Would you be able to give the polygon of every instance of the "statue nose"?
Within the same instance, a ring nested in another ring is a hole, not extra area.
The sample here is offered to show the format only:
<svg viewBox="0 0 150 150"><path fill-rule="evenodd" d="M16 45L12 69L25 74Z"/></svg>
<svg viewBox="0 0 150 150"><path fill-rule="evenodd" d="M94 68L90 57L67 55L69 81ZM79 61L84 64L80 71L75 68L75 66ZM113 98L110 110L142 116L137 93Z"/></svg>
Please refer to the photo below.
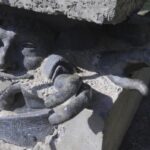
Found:
<svg viewBox="0 0 150 150"><path fill-rule="evenodd" d="M0 48L0 68L4 68L5 64L6 66L6 62L5 58L8 47L3 46L1 47Z"/></svg>
<svg viewBox="0 0 150 150"><path fill-rule="evenodd" d="M5 63L5 58L4 60L5 54L6 53L2 50L1 49L0 47L0 66L4 65Z"/></svg>

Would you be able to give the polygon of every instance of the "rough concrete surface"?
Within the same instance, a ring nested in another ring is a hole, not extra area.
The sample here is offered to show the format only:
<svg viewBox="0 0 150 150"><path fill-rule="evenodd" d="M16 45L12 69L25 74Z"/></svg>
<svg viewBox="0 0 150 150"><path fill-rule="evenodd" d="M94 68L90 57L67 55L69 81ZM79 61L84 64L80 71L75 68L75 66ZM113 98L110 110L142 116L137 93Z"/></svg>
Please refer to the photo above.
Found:
<svg viewBox="0 0 150 150"><path fill-rule="evenodd" d="M90 110L84 110L78 117L76 116L70 123L70 121L63 124L61 128L63 128L64 132L64 133L60 139L57 139L56 144L56 149L61 150L100 150L100 148L102 144L103 134L101 131L103 130L104 124L104 120L97 115L97 116L92 114L94 113ZM93 128L90 127L90 121L92 117L94 115L93 120L95 123L93 122ZM74 126L74 127L72 126L73 124Z"/></svg>
<svg viewBox="0 0 150 150"><path fill-rule="evenodd" d="M57 14L61 14L65 15L69 18L80 20L84 20L97 23L97 24L110 23L116 24L117 23L121 22L127 18L127 17L133 13L138 11L142 6L145 1L146 0L70 0L72 1L66 0L0 0L0 3L3 4L10 5L8 6L22 8L39 12L56 15Z"/></svg>
<svg viewBox="0 0 150 150"><path fill-rule="evenodd" d="M1 140L0 149L9 150L78 150L83 149L92 150L90 149L98 150L101 148L102 144L103 132L102 132L104 125L104 120L113 103L117 98L121 90L121 88L112 83L106 76L100 76L94 77L96 73L94 70L93 70L83 69L83 72L79 75L84 78L84 82L92 86L93 92L93 105L90 109L86 109L84 110L78 115L73 119L57 127L52 137L51 135L47 137L46 138L44 142L39 142L32 148L24 148L10 144L9 144L2 141ZM94 52L88 51L86 52L87 53L78 51L77 53L72 52L67 56L73 59L75 63L79 60L83 60L81 61L77 63L79 63L80 67L80 69L82 69L81 64L86 67L82 67L84 68L89 68L93 67L93 69L97 58L97 54ZM86 77L91 77L91 79L86 79ZM69 52L66 52L66 57ZM2 85L5 85L4 81ZM83 59L83 55L84 55L84 59ZM57 52L60 53L61 55L61 52Z"/></svg>
<svg viewBox="0 0 150 150"><path fill-rule="evenodd" d="M51 136L46 137L45 141L43 142L39 142L32 148L24 148L9 144L6 143L1 141L0 149L9 150L78 150L82 149L93 150L91 149L98 150L102 148L103 133L104 121L110 109L115 101L118 97L119 93L121 92L121 88L117 86L113 83L107 78L107 75L101 74L97 75L99 74L95 73L103 70L94 70L98 68L95 67L98 61L99 57L99 53L98 51L94 51L88 50L90 51L75 51L69 52L71 51L66 51L65 53L61 51L57 51L57 53L69 59L76 64L77 64L82 71L79 75L83 78L83 81L91 86L93 90L93 99L92 103L93 103L92 107L88 110L86 109L84 110L78 115L73 119L59 126L56 129L53 135ZM110 66L106 69L111 70L111 66Z"/></svg>

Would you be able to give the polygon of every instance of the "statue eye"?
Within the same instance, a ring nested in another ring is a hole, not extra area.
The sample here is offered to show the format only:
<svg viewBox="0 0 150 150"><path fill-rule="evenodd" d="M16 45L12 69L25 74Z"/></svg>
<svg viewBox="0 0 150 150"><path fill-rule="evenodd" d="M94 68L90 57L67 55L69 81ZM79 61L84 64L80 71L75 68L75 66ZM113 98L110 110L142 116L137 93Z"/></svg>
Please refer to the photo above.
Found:
<svg viewBox="0 0 150 150"><path fill-rule="evenodd" d="M29 42L27 42L23 44L23 47L26 48L36 48L36 47L33 43Z"/></svg>

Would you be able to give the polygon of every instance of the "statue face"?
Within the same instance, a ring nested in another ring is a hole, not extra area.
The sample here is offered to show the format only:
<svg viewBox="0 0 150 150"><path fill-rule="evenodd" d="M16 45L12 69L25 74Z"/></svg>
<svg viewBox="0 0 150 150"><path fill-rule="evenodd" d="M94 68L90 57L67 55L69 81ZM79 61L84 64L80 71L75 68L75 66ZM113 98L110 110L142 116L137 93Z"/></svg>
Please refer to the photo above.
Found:
<svg viewBox="0 0 150 150"><path fill-rule="evenodd" d="M44 58L48 56L51 52L49 46L50 48L50 46L46 40L45 41L45 37L38 34L30 33L26 33L28 34L19 34L17 40L15 41L19 43L17 45L18 53L21 55L18 57L22 59L19 62L20 65L22 62L24 68L27 70L29 70L36 69L40 64Z"/></svg>
<svg viewBox="0 0 150 150"><path fill-rule="evenodd" d="M47 39L47 35L43 34L36 32L38 33L27 31L20 31L16 33L15 32L6 30L2 28L0 28L0 69L3 70L9 69L12 70L20 70L24 69L26 70L35 69L40 63L43 59L49 55L51 51L50 52L51 43L54 43L50 40L53 38L49 37Z"/></svg>
<svg viewBox="0 0 150 150"><path fill-rule="evenodd" d="M7 55L8 49L9 49L11 44L15 37L16 33L12 31L6 30L2 28L0 28L0 68L3 69L7 66L5 66L6 64L5 59L6 57L6 53Z"/></svg>

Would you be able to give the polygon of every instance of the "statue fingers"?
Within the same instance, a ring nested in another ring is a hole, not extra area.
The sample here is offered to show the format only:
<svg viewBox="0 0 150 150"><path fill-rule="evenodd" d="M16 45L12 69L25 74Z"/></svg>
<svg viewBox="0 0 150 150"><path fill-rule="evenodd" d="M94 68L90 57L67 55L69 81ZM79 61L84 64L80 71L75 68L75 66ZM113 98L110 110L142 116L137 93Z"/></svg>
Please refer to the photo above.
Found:
<svg viewBox="0 0 150 150"><path fill-rule="evenodd" d="M73 73L74 71L74 66L65 59L62 57L58 55L54 54L53 54L49 56L44 60L44 61L41 66L42 73L44 77L44 78L49 79L50 79L54 80L57 76L58 75L61 73Z"/></svg>
<svg viewBox="0 0 150 150"><path fill-rule="evenodd" d="M68 99L74 95L76 95L82 84L82 80L81 79L78 75L74 74L62 74L60 75L56 78L54 82L54 86L57 91L57 92L54 93L48 96L45 101L45 106L49 108L51 108L61 104Z"/></svg>
<svg viewBox="0 0 150 150"><path fill-rule="evenodd" d="M50 124L55 125L62 123L72 118L82 111L83 109L87 107L92 97L92 92L91 88L87 85L84 84L83 86L84 86L81 92L77 95L72 96L70 99L69 99L63 104L57 108L56 107L56 111L54 108L54 113L49 116L49 120Z"/></svg>

